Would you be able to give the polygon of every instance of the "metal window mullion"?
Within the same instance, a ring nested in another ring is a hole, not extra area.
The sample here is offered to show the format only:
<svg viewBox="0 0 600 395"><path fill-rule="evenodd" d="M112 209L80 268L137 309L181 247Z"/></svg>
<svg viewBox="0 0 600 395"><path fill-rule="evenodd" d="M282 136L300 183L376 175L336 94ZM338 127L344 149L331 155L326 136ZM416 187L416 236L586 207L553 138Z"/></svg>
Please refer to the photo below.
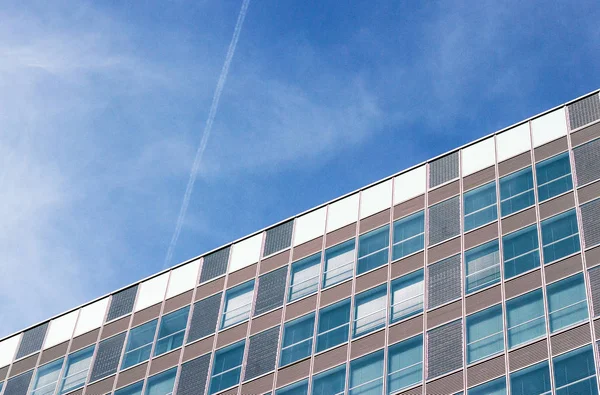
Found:
<svg viewBox="0 0 600 395"><path fill-rule="evenodd" d="M425 181L426 189L424 195L424 204L423 223L424 231L423 250L424 254L423 269L423 301L422 324L422 336L423 346L422 359L423 363L421 380L422 382L422 394L426 395L426 383L428 368L428 345L427 322L427 316L429 288L428 279L429 281L428 258L429 233L429 212L428 201L429 179L429 164L425 164L425 175L426 179Z"/></svg>
<svg viewBox="0 0 600 395"><path fill-rule="evenodd" d="M459 150L459 214L460 222L459 220L460 244L461 248L460 253L460 264L462 288L461 291L461 321L462 339L463 343L462 347L463 359L463 375L463 392L466 393L468 384L467 377L467 355L466 310L467 279L466 272L466 262L464 238L464 222L465 217L464 210L464 178L462 174L462 150Z"/></svg>
<svg viewBox="0 0 600 395"><path fill-rule="evenodd" d="M532 127L531 121L528 121L531 147L530 156L531 154L533 184L537 187L534 190L534 206L536 214L536 222L538 237L538 245L542 245L542 248L539 248L540 264L540 273L542 285L542 294L543 298L546 333L547 350L549 363L550 382L553 393L555 393L554 372L552 361L551 339L550 338L550 317L549 315L547 289L545 275L545 266L543 254L543 247L542 230L540 216L540 205L537 184L537 171L535 157L535 148L533 140Z"/></svg>
<svg viewBox="0 0 600 395"><path fill-rule="evenodd" d="M393 248L393 241L394 217L393 213L394 191L395 179L391 178L391 189L392 193L390 197L391 200L390 205L388 237L387 277L386 288L384 335L384 352L383 369L382 386L384 395L388 393L388 368L389 350L388 352L389 344L389 334L392 308L391 303L392 298L391 297L391 267ZM415 236L411 236L410 238L417 237Z"/></svg>
<svg viewBox="0 0 600 395"><path fill-rule="evenodd" d="M579 234L580 252L582 263L588 313L588 322L589 322L593 347L592 348L595 361L595 372L598 372L600 367L600 352L596 344L596 333L593 321L594 314L593 309L593 302L591 290L591 285L589 277L589 272L587 269L587 265L585 251L585 245L582 214L579 201L577 185L577 176L572 144L571 137L571 132L569 118L569 108L565 105L565 119L567 131L567 142L569 159L569 163L571 170L575 208L578 230ZM596 382L598 391L600 392L600 386L597 379Z"/></svg>

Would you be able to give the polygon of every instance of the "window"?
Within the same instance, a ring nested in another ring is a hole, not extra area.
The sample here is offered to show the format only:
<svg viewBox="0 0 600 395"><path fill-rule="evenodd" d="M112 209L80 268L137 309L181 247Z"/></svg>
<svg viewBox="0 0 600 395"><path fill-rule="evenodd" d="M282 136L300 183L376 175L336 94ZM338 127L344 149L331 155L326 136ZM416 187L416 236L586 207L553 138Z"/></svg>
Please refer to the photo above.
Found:
<svg viewBox="0 0 600 395"><path fill-rule="evenodd" d="M500 262L498 240L495 240L466 251L465 253L466 275L466 292L471 293L500 281Z"/></svg>
<svg viewBox="0 0 600 395"><path fill-rule="evenodd" d="M519 274L537 267L540 265L539 250L537 227L535 224L502 237L504 261L504 273L505 279L511 278Z"/></svg>
<svg viewBox="0 0 600 395"><path fill-rule="evenodd" d="M189 311L189 306L183 308L165 315L162 317L156 345L154 353L154 357L172 350L181 346L183 343Z"/></svg>
<svg viewBox="0 0 600 395"><path fill-rule="evenodd" d="M254 288L254 280L252 280L227 290L223 315L221 324L221 328L225 328L243 321L249 318L252 305L253 292Z"/></svg>
<svg viewBox="0 0 600 395"><path fill-rule="evenodd" d="M44 365L38 368L33 384L31 395L50 395L54 394L62 367L64 358L60 358L60 359Z"/></svg>
<svg viewBox="0 0 600 395"><path fill-rule="evenodd" d="M503 350L504 346L502 315L502 310L501 305L497 305L466 317L467 357L467 362L470 363L494 354Z"/></svg>
<svg viewBox="0 0 600 395"><path fill-rule="evenodd" d="M357 274L360 274L388 263L389 231L389 225L387 225L359 236L358 259L358 267Z"/></svg>
<svg viewBox="0 0 600 395"><path fill-rule="evenodd" d="M340 395L344 394L346 374L346 365L344 364L321 373L313 377L312 391L312 395Z"/></svg>
<svg viewBox="0 0 600 395"><path fill-rule="evenodd" d="M122 364L120 369L124 369L149 359L157 327L157 319L131 329L129 335Z"/></svg>
<svg viewBox="0 0 600 395"><path fill-rule="evenodd" d="M497 219L497 208L496 185L494 181L465 193L464 194L464 231L468 231L475 228L493 221Z"/></svg>
<svg viewBox="0 0 600 395"><path fill-rule="evenodd" d="M232 387L238 384L240 380L241 367L244 351L245 341L241 341L237 343L216 351L213 363L213 369L211 377L209 394L213 394L219 392L227 388Z"/></svg>
<svg viewBox="0 0 600 395"><path fill-rule="evenodd" d="M495 380L470 388L467 392L468 395L502 395L506 394L506 377L501 377Z"/></svg>
<svg viewBox="0 0 600 395"><path fill-rule="evenodd" d="M533 168L529 167L501 178L500 179L500 188L501 210L501 214L503 217L531 206L535 203L532 169Z"/></svg>
<svg viewBox="0 0 600 395"><path fill-rule="evenodd" d="M544 361L537 364L515 372L510 374L510 378L511 394L516 395L550 395L551 393L550 375L548 361Z"/></svg>
<svg viewBox="0 0 600 395"><path fill-rule="evenodd" d="M552 333L560 329L575 323L588 319L588 314L583 274L580 273L547 286L548 307L550 323L550 328Z"/></svg>
<svg viewBox="0 0 600 395"><path fill-rule="evenodd" d="M424 292L423 283L423 268L417 271L404 276L397 279L392 282L392 293L390 322L395 322L419 313L423 311L423 296Z"/></svg>
<svg viewBox="0 0 600 395"><path fill-rule="evenodd" d="M353 239L329 248L325 252L325 266L323 276L323 288L336 284L352 277L354 267L355 255L355 240Z"/></svg>
<svg viewBox="0 0 600 395"><path fill-rule="evenodd" d="M572 181L570 164L568 151L536 164L536 170L538 197L539 201L541 202L546 200L572 189L573 186Z"/></svg>
<svg viewBox="0 0 600 395"><path fill-rule="evenodd" d="M419 335L403 341L389 347L388 358L388 393L392 393L422 381L423 346L423 336Z"/></svg>
<svg viewBox="0 0 600 395"><path fill-rule="evenodd" d="M383 389L383 381L384 355L383 350L370 354L350 362L350 388L348 394L351 395L362 395L381 394Z"/></svg>
<svg viewBox="0 0 600 395"><path fill-rule="evenodd" d="M176 375L177 368L173 368L169 370L148 378L147 382L147 386L145 391L145 395L171 395L173 392L174 383Z"/></svg>
<svg viewBox="0 0 600 395"><path fill-rule="evenodd" d="M350 298L320 310L319 315L317 342L317 352L319 352L345 342L348 340L349 332L350 310Z"/></svg>
<svg viewBox="0 0 600 395"><path fill-rule="evenodd" d="M289 322L285 324L282 345L280 361L280 366L286 365L311 355L312 350L315 314L313 313Z"/></svg>
<svg viewBox="0 0 600 395"><path fill-rule="evenodd" d="M275 393L277 395L308 395L308 380L305 379L301 381L287 386L277 390Z"/></svg>
<svg viewBox="0 0 600 395"><path fill-rule="evenodd" d="M354 328L353 337L356 337L371 332L384 326L386 318L386 299L387 289L386 284L359 294L355 296Z"/></svg>
<svg viewBox="0 0 600 395"><path fill-rule="evenodd" d="M506 301L506 313L508 340L509 349L526 342L546 335L546 331L542 290L539 289L510 300Z"/></svg>
<svg viewBox="0 0 600 395"><path fill-rule="evenodd" d="M394 222L393 231L393 236L392 259L396 260L420 250L424 249L424 211L419 212L398 220Z"/></svg>
<svg viewBox="0 0 600 395"><path fill-rule="evenodd" d="M576 252L580 250L580 246L577 221L575 210L574 209L545 220L541 222L542 234L542 239L544 259L545 264L549 263Z"/></svg>
<svg viewBox="0 0 600 395"><path fill-rule="evenodd" d="M321 258L321 254L319 253L303 259L292 264L289 297L289 301L292 301L307 295L317 292Z"/></svg>
<svg viewBox="0 0 600 395"><path fill-rule="evenodd" d="M554 375L556 390L556 395L569 395L573 394L582 395L597 394L597 387L592 346L590 345L574 350L553 358L553 363Z"/></svg>
<svg viewBox="0 0 600 395"><path fill-rule="evenodd" d="M83 386L86 381L94 350L94 346L93 345L73 353L68 356L66 366L64 370L61 386L60 395L65 394L73 391Z"/></svg>
<svg viewBox="0 0 600 395"><path fill-rule="evenodd" d="M139 382L133 384L119 390L115 391L114 395L141 395L142 393L143 385L143 381L139 381Z"/></svg>

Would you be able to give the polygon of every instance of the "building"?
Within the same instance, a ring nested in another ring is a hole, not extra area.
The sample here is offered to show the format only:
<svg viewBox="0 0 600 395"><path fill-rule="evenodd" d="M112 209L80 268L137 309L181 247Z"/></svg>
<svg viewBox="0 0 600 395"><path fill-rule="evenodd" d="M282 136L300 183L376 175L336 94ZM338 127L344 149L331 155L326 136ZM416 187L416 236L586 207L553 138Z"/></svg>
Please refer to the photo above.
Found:
<svg viewBox="0 0 600 395"><path fill-rule="evenodd" d="M596 342L600 334L600 286L600 95L597 91L306 212L20 332L0 340L0 395L101 394L279 394L353 395L378 394L597 394L600 359Z"/></svg>

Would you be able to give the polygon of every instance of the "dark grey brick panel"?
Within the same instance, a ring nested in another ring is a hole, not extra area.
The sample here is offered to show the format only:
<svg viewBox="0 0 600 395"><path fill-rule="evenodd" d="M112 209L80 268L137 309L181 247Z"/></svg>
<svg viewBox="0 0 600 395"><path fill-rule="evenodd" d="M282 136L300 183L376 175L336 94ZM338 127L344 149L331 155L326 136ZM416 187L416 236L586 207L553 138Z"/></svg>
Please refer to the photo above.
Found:
<svg viewBox="0 0 600 395"><path fill-rule="evenodd" d="M182 365L177 392L178 395L192 395L203 394L206 387L208 372L210 362L211 354L206 354L190 361Z"/></svg>
<svg viewBox="0 0 600 395"><path fill-rule="evenodd" d="M581 210L583 229L585 243L586 247L590 247L600 243L600 199L596 199L581 206ZM599 262L588 262L589 266Z"/></svg>
<svg viewBox="0 0 600 395"><path fill-rule="evenodd" d="M600 119L600 99L598 93L580 100L568 106L571 129L575 129L590 123L596 120Z"/></svg>
<svg viewBox="0 0 600 395"><path fill-rule="evenodd" d="M287 274L287 266L286 266L263 275L259 277L256 305L254 315L257 315L273 309L283 305L283 301L285 293Z"/></svg>
<svg viewBox="0 0 600 395"><path fill-rule="evenodd" d="M438 262L429 266L428 286L427 287L429 304L428 308L433 308L458 298L461 296L461 264L460 255L456 255Z"/></svg>
<svg viewBox="0 0 600 395"><path fill-rule="evenodd" d="M189 330L188 343L212 334L215 332L218 320L222 292L199 301L194 304L193 312Z"/></svg>
<svg viewBox="0 0 600 395"><path fill-rule="evenodd" d="M430 177L429 184L430 189L449 181L459 177L459 153L458 151L445 156L434 161L429 164Z"/></svg>
<svg viewBox="0 0 600 395"><path fill-rule="evenodd" d="M135 285L112 295L111 303L107 317L107 321L123 316L132 312L137 292L138 285Z"/></svg>
<svg viewBox="0 0 600 395"><path fill-rule="evenodd" d="M124 343L126 333L121 333L121 334L114 336L99 343L97 353L91 375L90 380L91 381L99 380L112 374L116 373L121 355L122 348Z"/></svg>
<svg viewBox="0 0 600 395"><path fill-rule="evenodd" d="M430 207L429 210L429 245L436 244L455 236L459 235L460 231L460 201L458 195L456 197L449 199Z"/></svg>
<svg viewBox="0 0 600 395"><path fill-rule="evenodd" d="M8 380L4 394L5 395L26 395L28 390L33 373L33 370L31 370Z"/></svg>
<svg viewBox="0 0 600 395"><path fill-rule="evenodd" d="M290 247L291 243L293 226L293 219L287 222L279 225L266 231L266 237L264 251L263 256L266 256L282 250L288 247Z"/></svg>
<svg viewBox="0 0 600 395"><path fill-rule="evenodd" d="M582 185L600 179L600 139L596 139L573 149L577 179L577 184Z"/></svg>
<svg viewBox="0 0 600 395"><path fill-rule="evenodd" d="M210 254L204 257L200 279L200 283L208 281L221 275L225 274L227 267L229 256L230 251L230 247L226 247Z"/></svg>
<svg viewBox="0 0 600 395"><path fill-rule="evenodd" d="M592 297L592 301L594 313L594 317L600 315L600 266L598 266L589 270L590 285L591 289Z"/></svg>
<svg viewBox="0 0 600 395"><path fill-rule="evenodd" d="M274 370L275 366L280 326L277 326L250 337L249 344L248 356L244 380L248 380Z"/></svg>
<svg viewBox="0 0 600 395"><path fill-rule="evenodd" d="M48 326L48 321L46 323L39 325L24 332L16 357L16 359L29 355L40 350L42 346Z"/></svg>
<svg viewBox="0 0 600 395"><path fill-rule="evenodd" d="M430 379L451 371L461 368L463 359L462 350L463 346L462 341L462 320L457 320L437 328L433 329L428 332L428 367L427 378Z"/></svg>

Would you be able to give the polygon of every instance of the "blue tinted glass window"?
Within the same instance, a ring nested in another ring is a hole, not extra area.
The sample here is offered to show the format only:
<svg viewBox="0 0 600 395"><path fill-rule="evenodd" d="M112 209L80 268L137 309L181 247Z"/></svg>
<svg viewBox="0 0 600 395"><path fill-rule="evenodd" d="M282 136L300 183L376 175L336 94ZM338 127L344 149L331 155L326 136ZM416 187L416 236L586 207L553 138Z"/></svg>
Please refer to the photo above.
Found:
<svg viewBox="0 0 600 395"><path fill-rule="evenodd" d="M302 380L302 381L292 384L277 390L275 393L277 395L308 395L308 380Z"/></svg>
<svg viewBox="0 0 600 395"><path fill-rule="evenodd" d="M493 221L497 219L497 209L496 204L497 200L496 195L496 188L495 181L487 184L465 193L464 196L464 230L467 231Z"/></svg>
<svg viewBox="0 0 600 395"><path fill-rule="evenodd" d="M570 164L568 152L553 157L536 164L536 171L538 195L539 202L541 202L550 198L558 195L566 191L571 190L573 186L572 181Z"/></svg>
<svg viewBox="0 0 600 395"><path fill-rule="evenodd" d="M466 278L466 292L470 293L500 281L500 262L498 240L494 240L485 244L466 251L465 254Z"/></svg>
<svg viewBox="0 0 600 395"><path fill-rule="evenodd" d="M557 395L571 395L575 394L580 395L597 394L597 387L592 346L589 345L558 356L553 359L554 376Z"/></svg>
<svg viewBox="0 0 600 395"><path fill-rule="evenodd" d="M545 220L541 222L542 234L542 240L544 259L544 263L549 263L576 252L580 250L580 246L577 221L575 210L574 209Z"/></svg>
<svg viewBox="0 0 600 395"><path fill-rule="evenodd" d="M121 367L122 370L141 362L148 360L150 356L152 345L153 344L157 326L157 320L154 320L147 323L131 329L129 335Z"/></svg>
<svg viewBox="0 0 600 395"><path fill-rule="evenodd" d="M338 283L352 277L355 259L355 239L353 239L329 248L325 252L325 266L323 276L323 286L324 288Z"/></svg>
<svg viewBox="0 0 600 395"><path fill-rule="evenodd" d="M424 249L424 211L420 211L407 217L395 221L393 227L393 236L392 259L396 260L420 250Z"/></svg>
<svg viewBox="0 0 600 395"><path fill-rule="evenodd" d="M388 263L389 231L389 225L387 225L367 233L359 237L358 258L358 266L357 273L360 274Z"/></svg>
<svg viewBox="0 0 600 395"><path fill-rule="evenodd" d="M583 274L580 273L547 286L548 307L550 323L550 328L552 333L562 328L587 319L588 313Z"/></svg>
<svg viewBox="0 0 600 395"><path fill-rule="evenodd" d="M502 351L504 347L502 316L502 309L500 304L486 309L472 315L468 316L466 321L467 325L466 333L467 337L467 362L470 363Z"/></svg>
<svg viewBox="0 0 600 395"><path fill-rule="evenodd" d="M528 168L521 170L501 178L500 183L501 215L505 216L531 206L535 203L535 198L534 194L532 168L528 166Z"/></svg>
<svg viewBox="0 0 600 395"><path fill-rule="evenodd" d="M239 383L245 342L241 341L239 342L227 347L216 351L214 358L213 367L210 384L210 389L209 393L213 394L225 389L236 385Z"/></svg>
<svg viewBox="0 0 600 395"><path fill-rule="evenodd" d="M506 377L501 377L494 380L477 386L469 389L467 392L468 395L502 395L506 394Z"/></svg>
<svg viewBox="0 0 600 395"><path fill-rule="evenodd" d="M321 254L319 253L303 259L292 264L289 297L289 301L295 300L302 297L316 292L318 288L318 282L320 270Z"/></svg>
<svg viewBox="0 0 600 395"><path fill-rule="evenodd" d="M510 378L511 394L516 395L534 395L551 394L550 375L548 361L542 362L524 369L511 373Z"/></svg>
<svg viewBox="0 0 600 395"><path fill-rule="evenodd" d="M286 365L306 357L310 355L312 351L315 313L308 315L286 323L284 329L280 361L280 366Z"/></svg>
<svg viewBox="0 0 600 395"><path fill-rule="evenodd" d="M545 336L546 332L544 311L542 290L539 289L510 300L506 302L506 314L509 349L518 345L540 337Z"/></svg>
<svg viewBox="0 0 600 395"><path fill-rule="evenodd" d="M145 395L171 395L173 392L174 383L176 375L177 368L173 368L169 370L148 378Z"/></svg>
<svg viewBox="0 0 600 395"><path fill-rule="evenodd" d="M356 337L371 332L384 326L386 318L386 303L387 289L386 284L362 293L355 296L354 326L353 337Z"/></svg>
<svg viewBox="0 0 600 395"><path fill-rule="evenodd" d="M394 392L421 382L422 378L423 346L423 338L421 334L412 338L403 341L389 347L388 358L388 393L394 393Z"/></svg>
<svg viewBox="0 0 600 395"><path fill-rule="evenodd" d="M532 225L528 227L502 237L504 261L504 274L506 279L510 278L529 270L540 266L538 235L536 225Z"/></svg>
<svg viewBox="0 0 600 395"><path fill-rule="evenodd" d="M83 386L87 378L88 373L95 346L93 345L73 353L68 356L62 379L60 393L62 395L73 391Z"/></svg>
<svg viewBox="0 0 600 395"><path fill-rule="evenodd" d="M384 355L383 350L365 356L350 362L350 386L348 394L351 395L362 395L381 394L383 390L383 381Z"/></svg>
<svg viewBox="0 0 600 395"><path fill-rule="evenodd" d="M136 383L115 391L114 395L141 395L142 393L143 385L143 381L141 381Z"/></svg>
<svg viewBox="0 0 600 395"><path fill-rule="evenodd" d="M3 385L5 383L1 382L0 383L0 393L2 391Z"/></svg>
<svg viewBox="0 0 600 395"><path fill-rule="evenodd" d="M163 316L161 322L156 345L154 355L157 356L172 350L181 346L184 338L189 311L189 306L183 308Z"/></svg>
<svg viewBox="0 0 600 395"><path fill-rule="evenodd" d="M350 298L320 310L319 314L317 344L317 352L324 350L345 342L348 340L349 332L350 308Z"/></svg>
<svg viewBox="0 0 600 395"><path fill-rule="evenodd" d="M227 289L224 310L221 322L221 328L228 327L248 319L251 311L254 286L254 280L252 280L228 290Z"/></svg>
<svg viewBox="0 0 600 395"><path fill-rule="evenodd" d="M346 374L346 365L342 365L335 368L328 370L313 377L312 395L339 395L344 394Z"/></svg>
<svg viewBox="0 0 600 395"><path fill-rule="evenodd" d="M64 358L60 358L60 359L49 363L38 368L33 383L31 395L50 395L54 394L63 364Z"/></svg>
<svg viewBox="0 0 600 395"><path fill-rule="evenodd" d="M391 312L390 319L392 323L419 313L423 311L423 296L424 292L423 281L423 269L417 271L404 276L392 281Z"/></svg>

